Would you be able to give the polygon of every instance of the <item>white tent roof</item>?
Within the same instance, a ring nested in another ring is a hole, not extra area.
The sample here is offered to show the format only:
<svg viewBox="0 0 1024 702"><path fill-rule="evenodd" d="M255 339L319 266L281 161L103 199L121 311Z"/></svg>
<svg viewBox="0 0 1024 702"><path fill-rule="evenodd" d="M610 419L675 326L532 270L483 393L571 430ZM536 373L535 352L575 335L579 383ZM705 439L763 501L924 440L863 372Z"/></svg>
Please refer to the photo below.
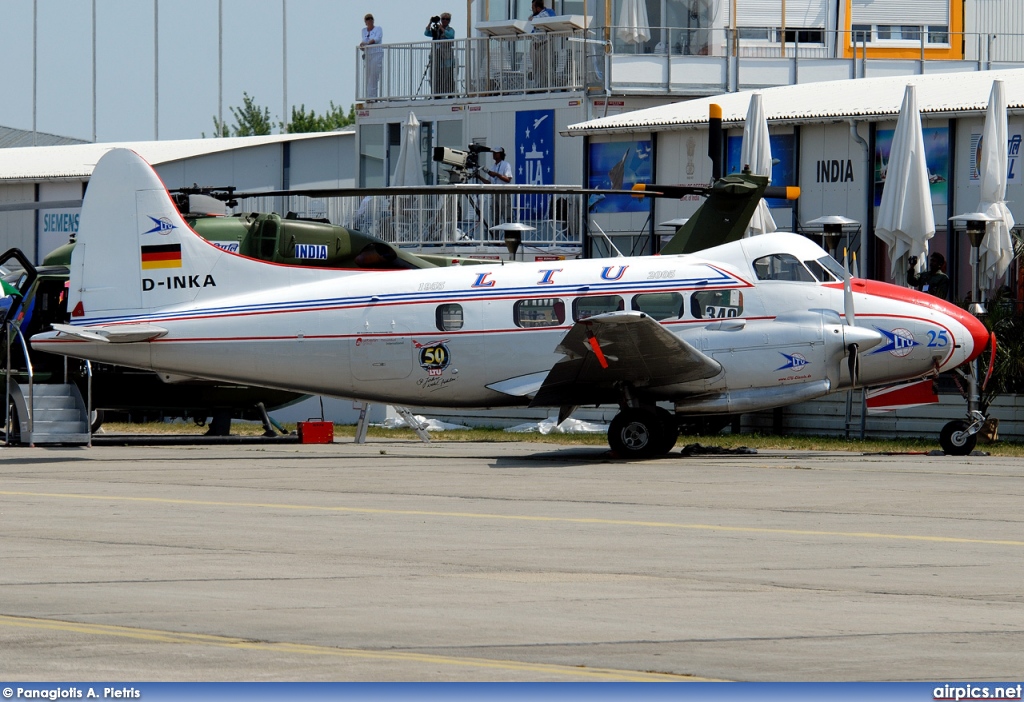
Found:
<svg viewBox="0 0 1024 702"><path fill-rule="evenodd" d="M261 136L137 142L108 143L12 148L0 150L0 182L9 181L42 180L64 178L88 178L100 157L110 150L116 148L130 148L151 164L156 165L186 158L256 146L332 136L352 131L343 131Z"/></svg>
<svg viewBox="0 0 1024 702"><path fill-rule="evenodd" d="M820 82L760 89L766 119L771 123L806 123L851 118L895 118L899 113L906 84L917 85L918 104L923 118L966 112L985 113L993 79L1005 80L1008 107L1011 113L1024 109L1024 69L979 71ZM710 103L721 105L724 125L738 125L744 122L752 90L659 106L571 125L565 131L572 135L643 132L692 128L707 124Z"/></svg>

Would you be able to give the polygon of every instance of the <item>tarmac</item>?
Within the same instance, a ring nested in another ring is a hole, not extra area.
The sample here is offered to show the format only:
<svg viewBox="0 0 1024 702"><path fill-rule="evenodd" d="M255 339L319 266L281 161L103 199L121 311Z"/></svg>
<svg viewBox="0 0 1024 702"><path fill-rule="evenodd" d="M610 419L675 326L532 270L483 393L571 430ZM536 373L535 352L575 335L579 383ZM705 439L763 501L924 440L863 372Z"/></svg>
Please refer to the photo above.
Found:
<svg viewBox="0 0 1024 702"><path fill-rule="evenodd" d="M526 443L462 443L434 440L306 445L291 443L70 448L0 448L0 680L15 681L954 681L1022 679L1024 660L1024 460L995 457L890 456L801 452L680 456L644 461L615 460L605 449Z"/></svg>

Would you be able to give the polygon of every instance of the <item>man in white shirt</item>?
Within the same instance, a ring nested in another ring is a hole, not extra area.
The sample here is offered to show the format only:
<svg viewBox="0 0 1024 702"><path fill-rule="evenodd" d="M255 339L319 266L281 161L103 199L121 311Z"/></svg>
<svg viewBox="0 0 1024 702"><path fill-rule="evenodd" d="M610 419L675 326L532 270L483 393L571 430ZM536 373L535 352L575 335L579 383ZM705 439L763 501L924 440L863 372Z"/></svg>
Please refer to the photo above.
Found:
<svg viewBox="0 0 1024 702"><path fill-rule="evenodd" d="M549 88L549 68L553 58L552 53L553 47L546 36L546 32L538 27L533 27L531 39L531 68L533 85L538 88ZM532 0L532 14L529 18L529 21L555 16L553 10L545 7L544 0Z"/></svg>
<svg viewBox="0 0 1024 702"><path fill-rule="evenodd" d="M382 28L374 25L373 15L368 13L364 18L365 25L361 32L362 39L360 46L363 50L363 58L365 63L366 97L370 99L377 98L379 93L384 50L380 47L383 37Z"/></svg>
<svg viewBox="0 0 1024 702"><path fill-rule="evenodd" d="M490 178L490 182L496 184L507 184L513 181L513 168L505 159L506 154L503 147L497 147L491 151L495 162L492 169L484 171ZM512 209L512 199L510 195L493 194L492 199L492 216L491 227L511 221Z"/></svg>

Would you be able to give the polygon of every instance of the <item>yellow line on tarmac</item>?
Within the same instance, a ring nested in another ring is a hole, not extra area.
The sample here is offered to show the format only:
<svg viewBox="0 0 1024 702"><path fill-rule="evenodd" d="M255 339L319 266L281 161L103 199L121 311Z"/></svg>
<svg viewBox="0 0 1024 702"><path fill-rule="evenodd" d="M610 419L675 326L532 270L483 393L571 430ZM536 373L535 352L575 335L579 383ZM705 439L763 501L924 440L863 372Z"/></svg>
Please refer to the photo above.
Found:
<svg viewBox="0 0 1024 702"><path fill-rule="evenodd" d="M56 631L86 635L124 638L142 642L199 645L241 650L314 656L328 656L417 663L512 671L596 680L638 682L714 682L716 680L685 675L524 662L477 658L465 658L409 652L356 649L281 642L265 642L226 636L187 633L109 625L82 623L58 620L0 615L0 626Z"/></svg>
<svg viewBox="0 0 1024 702"><path fill-rule="evenodd" d="M162 504L266 509L409 516L429 516L450 518L625 526L649 528L714 531L723 532L773 534L780 535L917 541L956 544L970 544L1024 547L1024 541L866 532L853 532L729 526L722 525L591 518L556 517L527 515L507 515L491 513L454 512L424 510L406 510L272 503L211 501L168 498L11 491L0 491L0 496L17 496L119 502L133 502Z"/></svg>

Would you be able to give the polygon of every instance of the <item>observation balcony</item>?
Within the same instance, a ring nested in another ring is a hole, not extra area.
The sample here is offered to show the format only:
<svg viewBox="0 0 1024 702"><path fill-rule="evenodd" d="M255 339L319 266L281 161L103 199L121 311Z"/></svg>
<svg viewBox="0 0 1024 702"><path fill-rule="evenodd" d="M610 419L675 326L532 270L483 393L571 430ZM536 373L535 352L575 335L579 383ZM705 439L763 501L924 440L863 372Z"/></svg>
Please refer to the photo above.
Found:
<svg viewBox="0 0 1024 702"><path fill-rule="evenodd" d="M453 40L381 45L375 60L356 48L356 100L368 104L433 99L489 99L515 95L572 91L602 94L695 97L734 91L830 80L1024 67L1024 35L961 33L925 30L896 39L879 37L877 32L812 30L745 27L739 30L647 27L648 40L630 42L623 26L597 30L506 35ZM370 79L374 60L381 66L379 83Z"/></svg>

